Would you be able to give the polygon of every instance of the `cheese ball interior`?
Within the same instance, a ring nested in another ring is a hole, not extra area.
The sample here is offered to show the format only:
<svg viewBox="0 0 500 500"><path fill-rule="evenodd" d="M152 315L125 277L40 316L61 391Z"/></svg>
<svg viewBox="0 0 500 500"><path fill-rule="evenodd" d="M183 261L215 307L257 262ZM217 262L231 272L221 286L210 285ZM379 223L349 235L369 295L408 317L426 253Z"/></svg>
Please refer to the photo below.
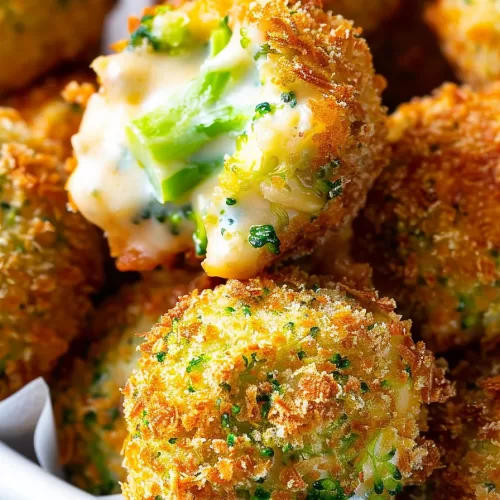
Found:
<svg viewBox="0 0 500 500"><path fill-rule="evenodd" d="M385 20L391 17L398 8L401 2L400 0L326 0L323 2L325 10L330 10L335 14L339 14L348 19L353 20L356 26L361 26L365 31L369 32L374 30Z"/></svg>
<svg viewBox="0 0 500 500"><path fill-rule="evenodd" d="M0 222L2 230L0 240L0 322L1 326L0 345L0 401L37 376L48 373L62 354L67 350L69 342L76 337L92 307L90 295L98 289L103 279L103 247L100 233L84 220L82 216L68 211L64 167L54 152L52 142L37 139L17 112L3 107L0 112Z"/></svg>
<svg viewBox="0 0 500 500"><path fill-rule="evenodd" d="M497 344L500 338L500 232L498 222L500 215L500 188L497 178L500 149L496 138L500 132L500 86L478 93L450 84L444 86L431 97L416 100L401 106L389 120L389 139L392 144L393 155L391 165L384 171L370 194L366 208L354 225L356 244L353 249L357 258L370 261L374 268L374 283L382 292L395 297L402 311L418 324L422 336L428 345L439 351L470 343L480 337L485 344Z"/></svg>
<svg viewBox="0 0 500 500"><path fill-rule="evenodd" d="M439 36L443 52L455 68L458 74L463 81L476 85L480 85L500 79L500 5L497 1L485 0L434 0L427 9L426 17L429 24Z"/></svg>
<svg viewBox="0 0 500 500"><path fill-rule="evenodd" d="M60 63L73 60L98 43L105 16L113 4L115 0L4 0L0 6L0 29L2 33L2 42L0 46L0 93L24 87Z"/></svg>
<svg viewBox="0 0 500 500"><path fill-rule="evenodd" d="M267 1L214 2L198 0L183 3L177 10L165 5L146 12L119 54L97 59L93 64L101 83L100 91L91 98L79 133L73 141L78 166L69 181L71 199L84 216L105 230L119 269L125 270L150 269L173 258L178 252L197 251L208 275L247 279L285 255L307 252L327 229L345 224L357 213L371 184L386 162L384 110L379 102L384 80L375 76L367 44L350 22L322 11L312 0L297 2L292 9L285 0Z"/></svg>
<svg viewBox="0 0 500 500"><path fill-rule="evenodd" d="M125 480L125 471L122 467L122 458L120 454L127 432L122 410L122 396L120 391L135 367L139 354L136 347L142 342L141 334L147 332L164 312L174 306L178 298L196 289L202 290L210 285L210 280L203 274L179 270L162 271L155 272L147 275L138 283L126 286L114 297L109 298L98 310L92 324L90 335L96 339L103 339L92 344L86 358L71 358L67 360L68 373L63 376L53 392L53 401L59 436L60 458L68 480L75 485L93 494L102 495L120 492L119 481Z"/></svg>
<svg viewBox="0 0 500 500"><path fill-rule="evenodd" d="M185 297L153 328L142 345L139 369L133 372L124 390L124 404L129 436L123 451L129 478L123 488L126 499L160 498L164 499L253 498L263 499L322 498L389 498L400 492L404 483L415 481L429 473L437 461L436 451L431 442L418 441L418 418L422 403L446 399L449 388L431 353L411 339L408 322L401 322L392 312L392 301L378 300L373 293L356 291L296 272L242 282L233 280L212 290Z"/></svg>
<svg viewBox="0 0 500 500"><path fill-rule="evenodd" d="M431 413L431 432L442 449L442 457L445 468L439 469L431 476L429 489L432 493L432 500L447 500L451 498L458 500L500 500L500 350L488 357L468 356L468 360L460 363L453 373L453 377L457 385L457 395L443 405L436 405Z"/></svg>

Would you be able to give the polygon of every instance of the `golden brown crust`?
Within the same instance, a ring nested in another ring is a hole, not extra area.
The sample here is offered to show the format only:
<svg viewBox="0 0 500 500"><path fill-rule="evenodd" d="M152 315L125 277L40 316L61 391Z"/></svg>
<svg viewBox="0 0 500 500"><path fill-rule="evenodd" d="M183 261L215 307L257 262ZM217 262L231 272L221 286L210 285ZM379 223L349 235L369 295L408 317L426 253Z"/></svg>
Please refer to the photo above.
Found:
<svg viewBox="0 0 500 500"><path fill-rule="evenodd" d="M500 300L500 268L499 264L500 234L498 219L500 215L500 187L497 170L500 157L500 148L495 138L500 132L498 117L500 106L500 86L495 86L479 94L450 84L444 86L431 97L414 101L399 108L389 121L393 156L392 164L382 175L371 193L362 217L355 224L357 243L355 250L358 258L367 258L375 268L375 285L396 298L400 306L421 328L421 334L428 344L440 351L459 345L463 345L481 337L485 343L494 344L499 340L500 328L497 311Z"/></svg>
<svg viewBox="0 0 500 500"><path fill-rule="evenodd" d="M381 107L381 94L386 84L385 80L374 72L371 53L366 42L361 36L361 30L345 19L322 11L315 2L305 0L290 10L286 2L252 3L247 15L261 32L265 33L270 49L269 57L275 69L273 83L279 88L292 88L300 82L302 93L314 95L308 101L314 126L312 141L316 150L306 168L312 176L322 167L335 162L335 174L331 181L342 181L342 194L328 201L316 217L300 211L278 235L281 242L281 254L277 256L265 251L259 255L257 264L245 275L225 274L224 277L247 278L256 274L255 269L264 269L285 256L309 254L331 229L337 229L348 224L364 204L367 192L387 162L385 108ZM228 162L220 178L223 197L237 197L240 190L245 190L247 179L237 175ZM285 163L294 166L294 158L287 158ZM276 175L271 182L282 182L281 177ZM211 274L212 268L205 267Z"/></svg>
<svg viewBox="0 0 500 500"><path fill-rule="evenodd" d="M120 390L136 365L138 356L137 347L142 340L141 335L151 328L160 316L175 305L178 298L196 289L202 290L212 285L211 281L206 275L178 269L149 273L140 282L124 286L116 296L108 298L98 309L89 329L89 337L95 340L85 358L73 357L66 358L59 382L52 390L54 410L58 430L60 459L70 482L91 493L103 495L120 492L119 482L126 479L120 454L127 431L122 412L122 398Z"/></svg>
<svg viewBox="0 0 500 500"><path fill-rule="evenodd" d="M0 93L25 87L60 63L72 61L76 58L86 60L85 53L90 49L94 49L100 39L102 26L105 17L115 0L87 0L83 2L74 0L62 2L58 0L6 0L0 8L0 28L3 34L0 49Z"/></svg>
<svg viewBox="0 0 500 500"><path fill-rule="evenodd" d="M62 160L72 155L71 137L78 131L88 97L95 91L95 79L90 72L82 69L60 76L49 77L36 86L28 90L14 94L4 100L3 105L15 108L30 128L35 137L50 143L54 147L54 151Z"/></svg>
<svg viewBox="0 0 500 500"><path fill-rule="evenodd" d="M65 178L63 169L57 157L47 153L39 153L19 143L4 143L1 149L0 170L1 190L0 195L2 235L0 246L0 320L2 327L0 342L0 399L4 398L35 377L49 372L59 356L67 350L69 342L80 332L86 317L92 308L89 296L98 289L103 279L102 241L99 233L79 215L68 211L66 194L64 188ZM45 144L31 138L26 128L27 142L40 145L42 150ZM16 126L16 121L8 117L9 111L4 111L1 118Z"/></svg>
<svg viewBox="0 0 500 500"><path fill-rule="evenodd" d="M117 268L118 269L123 272L140 270L142 272L152 271L160 265L167 268L172 266L172 263L176 260L177 256L168 251L158 253L153 259L146 251L142 252L136 249L128 249L117 255L115 260ZM118 238L109 239L110 246L114 249L123 247L122 242L118 242Z"/></svg>
<svg viewBox="0 0 500 500"><path fill-rule="evenodd" d="M450 387L434 367L432 354L412 342L408 322L401 322L373 292L358 292L332 284L327 278L309 277L297 271L286 271L272 278L265 277L244 282L232 280L214 290L185 296L152 330L141 347L139 369L130 378L124 390L129 437L123 449L129 476L123 492L128 499L179 498L236 498L237 491L259 498L303 498L323 489L347 494L383 488L382 498L388 498L388 490L399 491L402 481L412 481L414 469L423 477L436 466L436 452L429 443L417 445L419 409L423 401L445 400ZM371 455L376 465L375 473L369 464Z"/></svg>
<svg viewBox="0 0 500 500"><path fill-rule="evenodd" d="M498 351L487 358L470 353L467 360L462 361L452 373L457 385L457 395L445 404L433 407L431 413L431 429L429 433L438 443L441 450L444 467L435 471L430 480L433 500L445 500L452 498L459 500L500 500L500 387L499 383L500 363L500 352Z"/></svg>
<svg viewBox="0 0 500 500"><path fill-rule="evenodd" d="M498 80L500 76L500 9L497 2L486 0L434 0L428 7L426 11L426 18L429 24L439 36L443 52L455 68L461 79L470 84L479 85Z"/></svg>
<svg viewBox="0 0 500 500"><path fill-rule="evenodd" d="M325 10L330 10L335 14L340 14L346 18L354 21L355 25L363 28L366 32L370 32L378 28L383 21L389 18L396 12L400 5L400 0L326 0L323 2Z"/></svg>

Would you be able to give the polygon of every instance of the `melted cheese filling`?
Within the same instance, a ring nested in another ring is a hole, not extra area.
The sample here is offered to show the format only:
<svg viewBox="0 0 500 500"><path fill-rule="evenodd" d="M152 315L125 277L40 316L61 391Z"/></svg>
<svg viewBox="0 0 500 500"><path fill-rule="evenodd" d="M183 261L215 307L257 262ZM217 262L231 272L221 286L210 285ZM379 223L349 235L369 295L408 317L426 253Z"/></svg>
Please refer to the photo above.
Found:
<svg viewBox="0 0 500 500"><path fill-rule="evenodd" d="M128 152L126 144L125 125L133 119L165 103L180 86L197 75L205 55L202 51L185 56L172 57L141 51L123 51L122 53L97 59L93 66L102 82L100 92L91 98L78 134L73 137L73 145L78 165L67 185L73 201L84 216L105 231L116 253L130 251L153 258L159 254L182 251L191 244L192 223L184 222L177 236L173 234L154 218L142 219L141 214L153 198L153 191L145 172Z"/></svg>
<svg viewBox="0 0 500 500"><path fill-rule="evenodd" d="M93 66L101 81L101 90L91 98L79 132L72 140L78 164L68 183L69 192L74 203L84 216L105 231L114 255L132 254L151 264L139 268L153 268L168 256L193 248L192 237L196 225L187 218L182 218L174 230L149 208L154 201L153 189L144 170L128 151L125 130L130 121L166 104L182 86L205 70L223 70L227 68L246 68L230 84L223 98L224 104L237 107L243 103L253 109L262 102L272 103L276 108L274 112L249 123L247 133L252 139L257 156L264 150L266 155L280 159L292 151L299 153L305 148L311 147L311 112L304 97L294 108L279 101L284 90L273 85L273 65L266 56L254 62L254 55L265 37L251 28L252 46L242 49L239 27L225 48L215 57L206 61L207 50L201 49L187 55L172 56L150 52L143 48L97 59ZM179 208L189 206L204 218L208 239L207 254L204 267L208 274L226 277L246 277L257 273L259 255L268 249L252 247L247 240L251 226L268 224L278 227L280 220L273 212L273 203L283 203L289 219L297 214L297 196L288 196L284 201L271 189L257 182L239 196L237 205L229 208L218 184L217 171L213 177L205 181L177 203ZM227 134L204 147L192 158L202 161L235 154L236 137Z"/></svg>

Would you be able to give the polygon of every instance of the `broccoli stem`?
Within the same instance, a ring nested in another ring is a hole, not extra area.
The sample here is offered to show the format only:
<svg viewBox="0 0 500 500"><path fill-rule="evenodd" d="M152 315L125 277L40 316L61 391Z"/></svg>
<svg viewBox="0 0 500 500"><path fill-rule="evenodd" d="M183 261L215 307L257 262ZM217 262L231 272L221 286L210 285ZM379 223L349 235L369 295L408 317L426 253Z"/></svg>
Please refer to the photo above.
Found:
<svg viewBox="0 0 500 500"><path fill-rule="evenodd" d="M221 167L223 163L223 158L219 161L217 161L202 163L194 163L180 170L171 176L163 180L161 187L162 197L167 201L176 199L188 192L207 178L216 170Z"/></svg>
<svg viewBox="0 0 500 500"><path fill-rule="evenodd" d="M132 154L145 169L155 192L156 198L162 203L175 200L204 179L206 172L212 173L214 169L207 164L195 165L190 164L189 158L207 144L219 136L235 131L242 131L248 119L247 114L237 110L233 107L219 103L231 76L230 71L209 71L202 74L171 99L171 103L156 109L132 121L126 128L126 133L129 147ZM231 33L225 20L212 34L211 41L210 57L214 57L229 43Z"/></svg>
<svg viewBox="0 0 500 500"><path fill-rule="evenodd" d="M193 243L194 241L196 255L200 256L204 256L206 253L208 242L206 230L204 225L202 216L198 212L193 212L190 216L191 220L196 223L196 229L193 235Z"/></svg>
<svg viewBox="0 0 500 500"><path fill-rule="evenodd" d="M211 99L206 99L206 94L199 96L198 101L192 100L190 106L177 106L169 109L163 108L155 110L133 121L127 128L127 138L132 154L146 167L158 164L162 167L166 166L168 162L187 158L213 139L225 133L242 129L248 117L236 111L232 106L216 106L211 109L207 108L210 104Z"/></svg>

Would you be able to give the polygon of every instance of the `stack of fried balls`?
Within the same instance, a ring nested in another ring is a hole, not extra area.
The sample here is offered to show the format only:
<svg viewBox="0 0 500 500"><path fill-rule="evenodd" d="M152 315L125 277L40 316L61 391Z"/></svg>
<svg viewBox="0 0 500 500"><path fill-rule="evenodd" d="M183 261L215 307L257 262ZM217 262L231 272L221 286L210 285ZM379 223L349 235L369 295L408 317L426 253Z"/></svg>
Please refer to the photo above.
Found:
<svg viewBox="0 0 500 500"><path fill-rule="evenodd" d="M7 398L42 375L50 385L57 425L60 462L70 483L96 496L122 492L127 500L241 499L250 500L447 500L500 500L500 3L488 0L173 0L157 4L129 19L129 38L115 42L111 55L99 55L98 43L113 0L6 1L0 7L0 204L0 400Z"/></svg>

